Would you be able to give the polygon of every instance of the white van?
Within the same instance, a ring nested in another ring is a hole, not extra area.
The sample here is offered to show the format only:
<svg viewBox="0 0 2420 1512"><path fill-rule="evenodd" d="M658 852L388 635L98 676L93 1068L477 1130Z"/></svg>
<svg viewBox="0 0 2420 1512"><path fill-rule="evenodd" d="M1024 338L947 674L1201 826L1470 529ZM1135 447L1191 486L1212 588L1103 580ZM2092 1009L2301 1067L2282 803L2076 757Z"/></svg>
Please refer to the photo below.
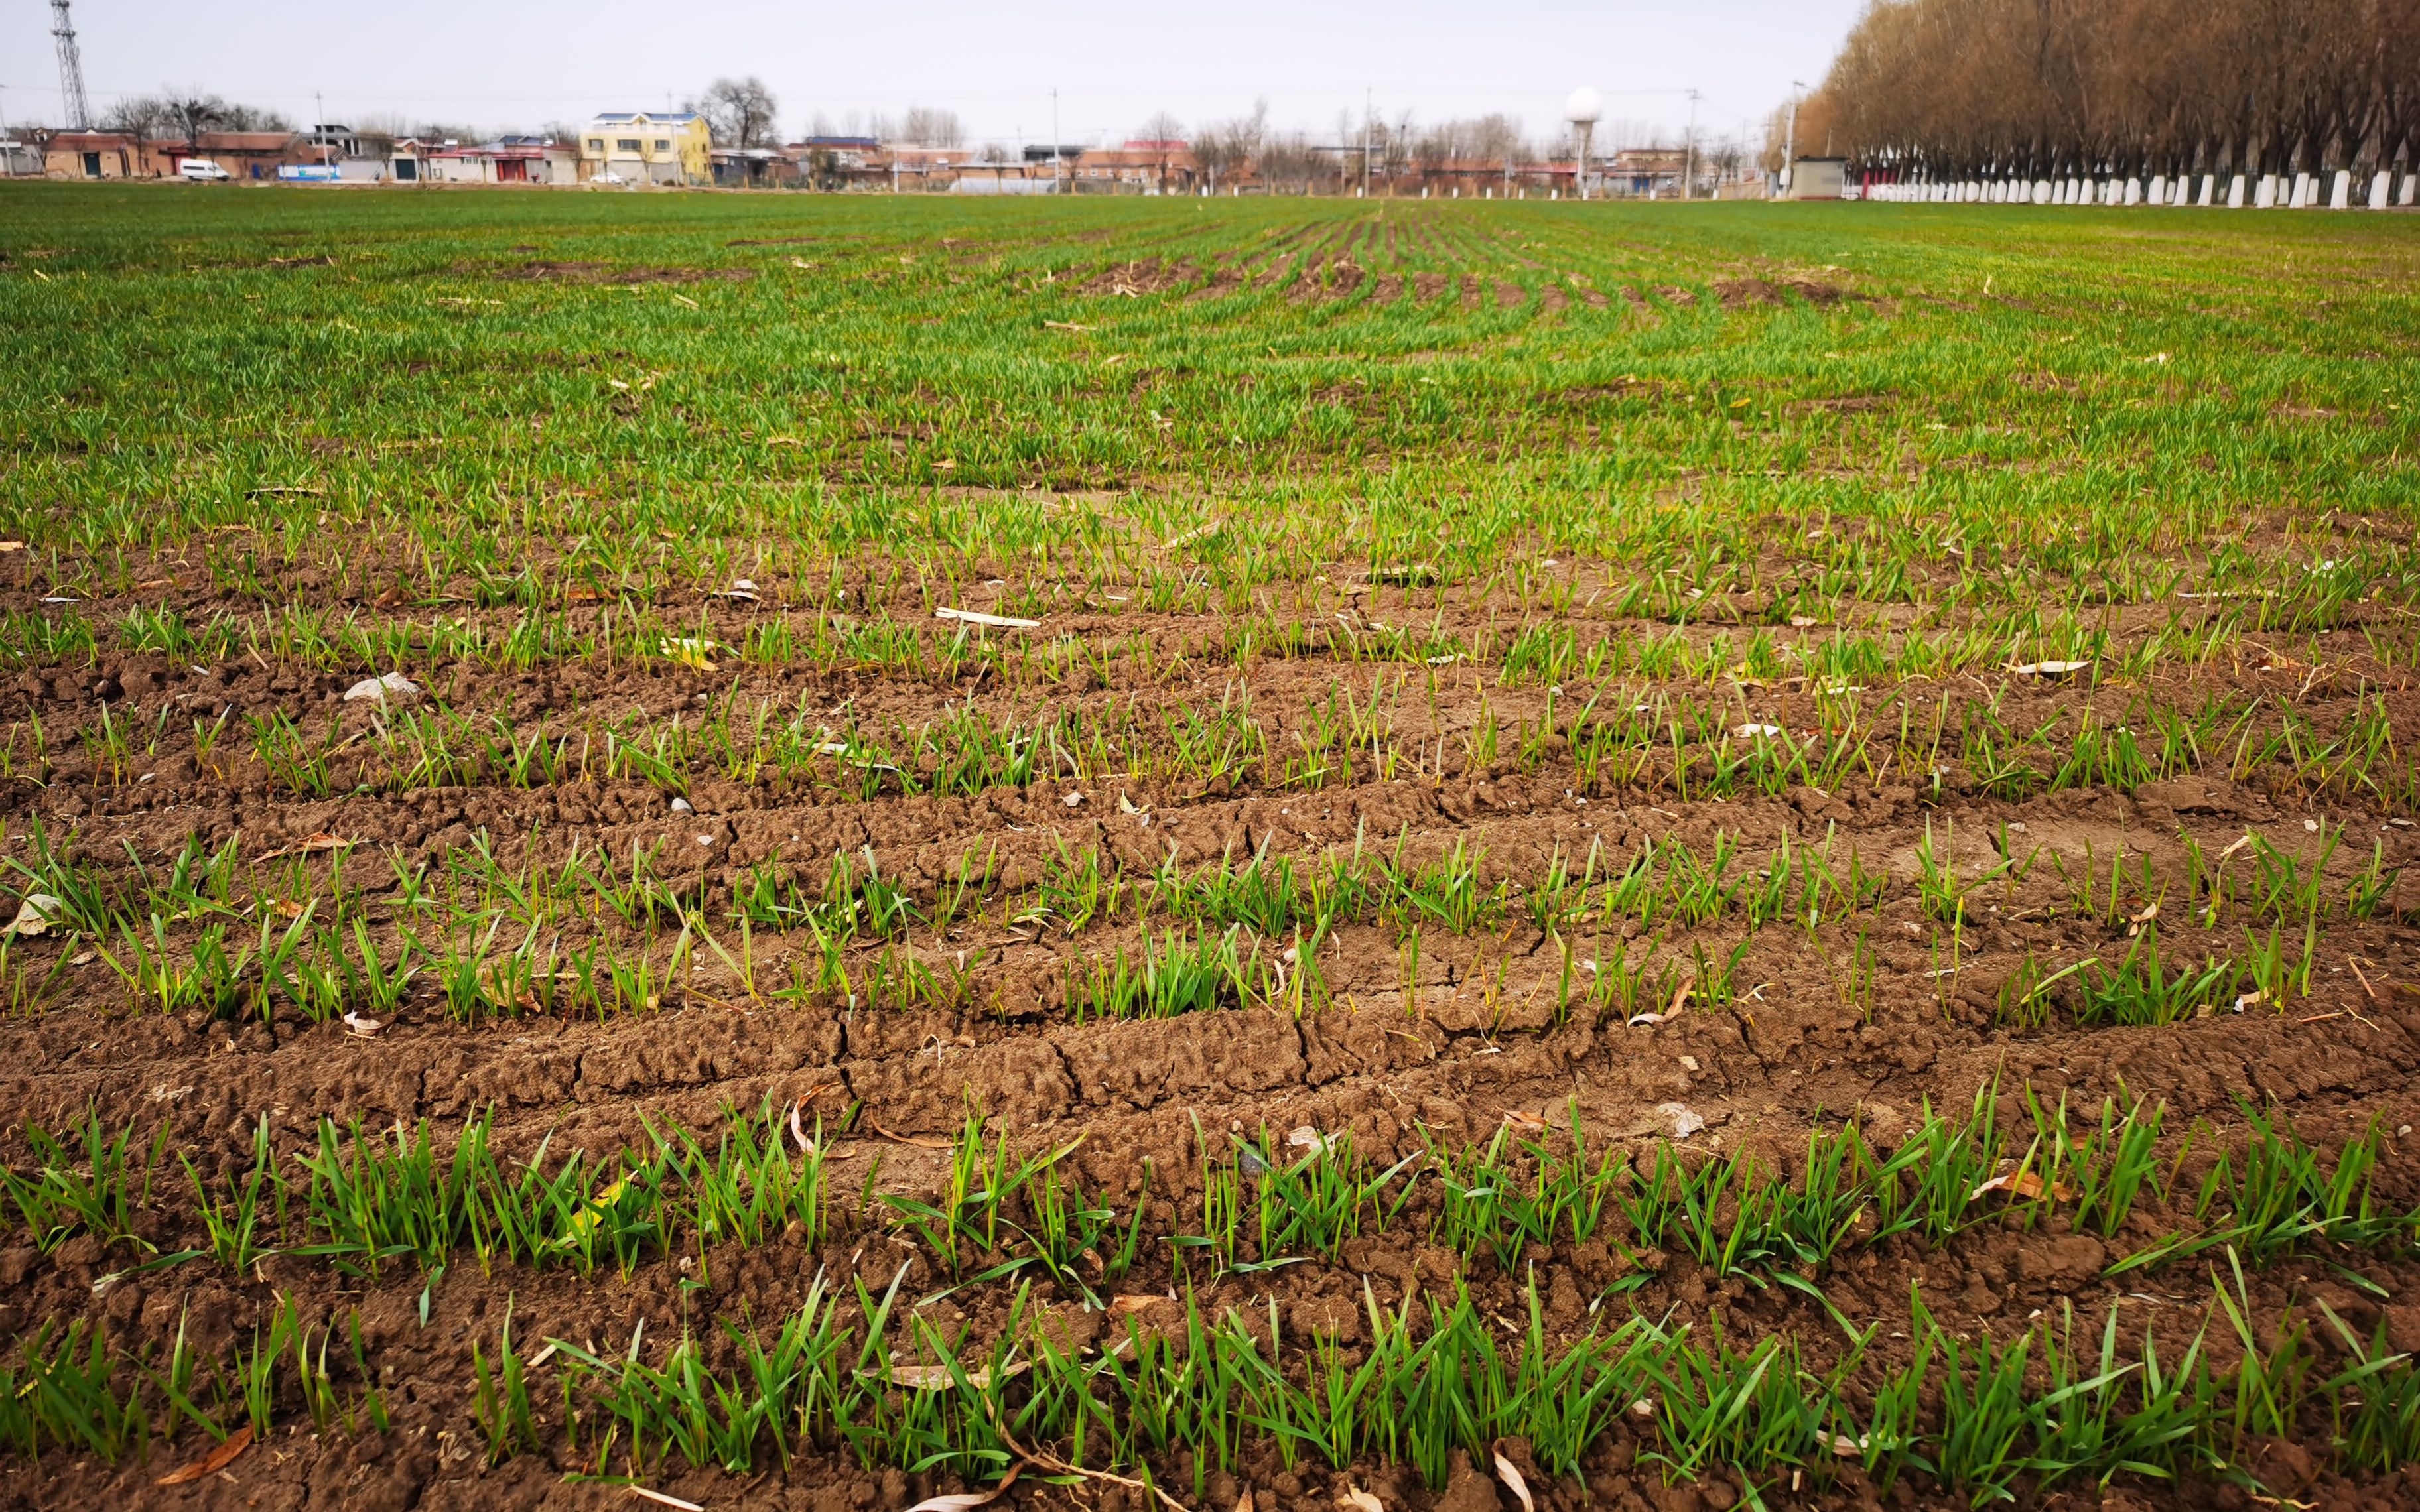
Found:
<svg viewBox="0 0 2420 1512"><path fill-rule="evenodd" d="M180 175L186 181L200 182L226 181L231 177L227 171L211 160L194 158L181 159L178 167Z"/></svg>

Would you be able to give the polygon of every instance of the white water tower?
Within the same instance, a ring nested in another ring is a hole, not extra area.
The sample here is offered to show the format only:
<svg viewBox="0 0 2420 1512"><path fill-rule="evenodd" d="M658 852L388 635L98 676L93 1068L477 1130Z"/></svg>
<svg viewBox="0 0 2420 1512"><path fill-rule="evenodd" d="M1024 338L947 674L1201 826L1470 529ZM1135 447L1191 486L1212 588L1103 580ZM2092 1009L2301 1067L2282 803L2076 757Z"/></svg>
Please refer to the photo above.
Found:
<svg viewBox="0 0 2420 1512"><path fill-rule="evenodd" d="M1602 116L1602 99L1596 88L1582 86L1573 90L1566 102L1566 118L1576 131L1579 144L1578 159L1575 167L1575 194L1581 199L1588 197L1587 170L1590 156L1593 129Z"/></svg>

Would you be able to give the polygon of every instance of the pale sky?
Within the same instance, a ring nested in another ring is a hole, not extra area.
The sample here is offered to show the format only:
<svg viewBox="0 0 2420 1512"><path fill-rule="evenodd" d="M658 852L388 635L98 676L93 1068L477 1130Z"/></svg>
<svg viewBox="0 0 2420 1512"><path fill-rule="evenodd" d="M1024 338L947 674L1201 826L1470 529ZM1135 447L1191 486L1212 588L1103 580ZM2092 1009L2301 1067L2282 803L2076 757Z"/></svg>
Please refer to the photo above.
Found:
<svg viewBox="0 0 2420 1512"><path fill-rule="evenodd" d="M1062 140L1121 141L1157 110L1192 124L1247 112L1265 96L1273 123L1333 137L1340 110L1359 117L1366 87L1379 116L1431 119L1504 111L1543 137L1558 131L1567 93L1586 84L1606 95L1605 117L1680 130L1690 116L1689 87L1702 92L1697 124L1709 136L1748 131L1801 81L1817 83L1865 0L1519 1L1484 7L1409 0L1385 7L1261 0L1161 5L1078 0L1021 6L934 0L917 6L604 0L580 6L437 0L381 6L247 0L233 8L134 0L74 0L74 18L95 114L121 96L194 87L282 112L294 121L336 120L399 115L501 131L584 119L597 110L663 108L726 74L759 74L780 100L783 134L797 136L818 109L831 117L925 104L956 110L973 141L1048 141L1055 86ZM62 117L46 0L0 0L0 104L9 124Z"/></svg>

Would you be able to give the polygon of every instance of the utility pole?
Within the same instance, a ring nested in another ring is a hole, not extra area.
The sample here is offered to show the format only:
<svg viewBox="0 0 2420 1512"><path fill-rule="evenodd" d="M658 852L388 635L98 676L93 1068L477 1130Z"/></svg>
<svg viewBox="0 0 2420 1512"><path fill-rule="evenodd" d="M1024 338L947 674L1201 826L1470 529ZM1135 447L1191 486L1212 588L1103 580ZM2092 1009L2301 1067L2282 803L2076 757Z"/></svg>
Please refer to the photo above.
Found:
<svg viewBox="0 0 2420 1512"><path fill-rule="evenodd" d="M54 22L53 32L60 73L63 112L70 128L77 131L92 130L92 119L69 0L52 0Z"/></svg>
<svg viewBox="0 0 2420 1512"><path fill-rule="evenodd" d="M1682 186L1683 201L1693 198L1694 155L1694 140L1695 121L1699 95L1699 90L1693 87L1687 91L1690 101L1689 123L1684 140L1684 162Z"/></svg>
<svg viewBox="0 0 2420 1512"><path fill-rule="evenodd" d="M1369 196L1371 188L1372 131L1372 93L1370 87L1365 85L1365 105L1362 150L1363 159L1362 193L1365 198Z"/></svg>
<svg viewBox="0 0 2420 1512"><path fill-rule="evenodd" d="M1792 80L1793 93L1791 100L1786 130L1784 161L1780 174L1780 185L1784 197L1789 196L1794 171L1794 145L1795 118L1799 108L1800 97L1806 87L1804 82Z"/></svg>
<svg viewBox="0 0 2420 1512"><path fill-rule="evenodd" d="M1062 184L1062 162L1060 140L1061 128L1059 105L1059 90L1055 86L1051 92L1053 110L1052 155L1054 193L1064 193Z"/></svg>

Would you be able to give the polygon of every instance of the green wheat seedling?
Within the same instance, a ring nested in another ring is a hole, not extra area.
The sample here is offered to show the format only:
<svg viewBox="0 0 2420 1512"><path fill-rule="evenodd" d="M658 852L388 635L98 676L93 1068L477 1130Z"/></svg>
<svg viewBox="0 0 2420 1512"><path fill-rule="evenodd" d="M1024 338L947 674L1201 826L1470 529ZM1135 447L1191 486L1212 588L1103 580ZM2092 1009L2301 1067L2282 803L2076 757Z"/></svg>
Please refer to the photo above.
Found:
<svg viewBox="0 0 2420 1512"><path fill-rule="evenodd" d="M72 1236L87 1233L105 1246L126 1246L143 1254L155 1248L137 1231L136 1215L148 1201L154 1172L165 1149L169 1131L163 1123L145 1158L132 1128L105 1130L96 1110L88 1110L85 1119L64 1138L30 1123L23 1131L34 1161L30 1172L0 1168L0 1187L35 1246L47 1254Z"/></svg>

